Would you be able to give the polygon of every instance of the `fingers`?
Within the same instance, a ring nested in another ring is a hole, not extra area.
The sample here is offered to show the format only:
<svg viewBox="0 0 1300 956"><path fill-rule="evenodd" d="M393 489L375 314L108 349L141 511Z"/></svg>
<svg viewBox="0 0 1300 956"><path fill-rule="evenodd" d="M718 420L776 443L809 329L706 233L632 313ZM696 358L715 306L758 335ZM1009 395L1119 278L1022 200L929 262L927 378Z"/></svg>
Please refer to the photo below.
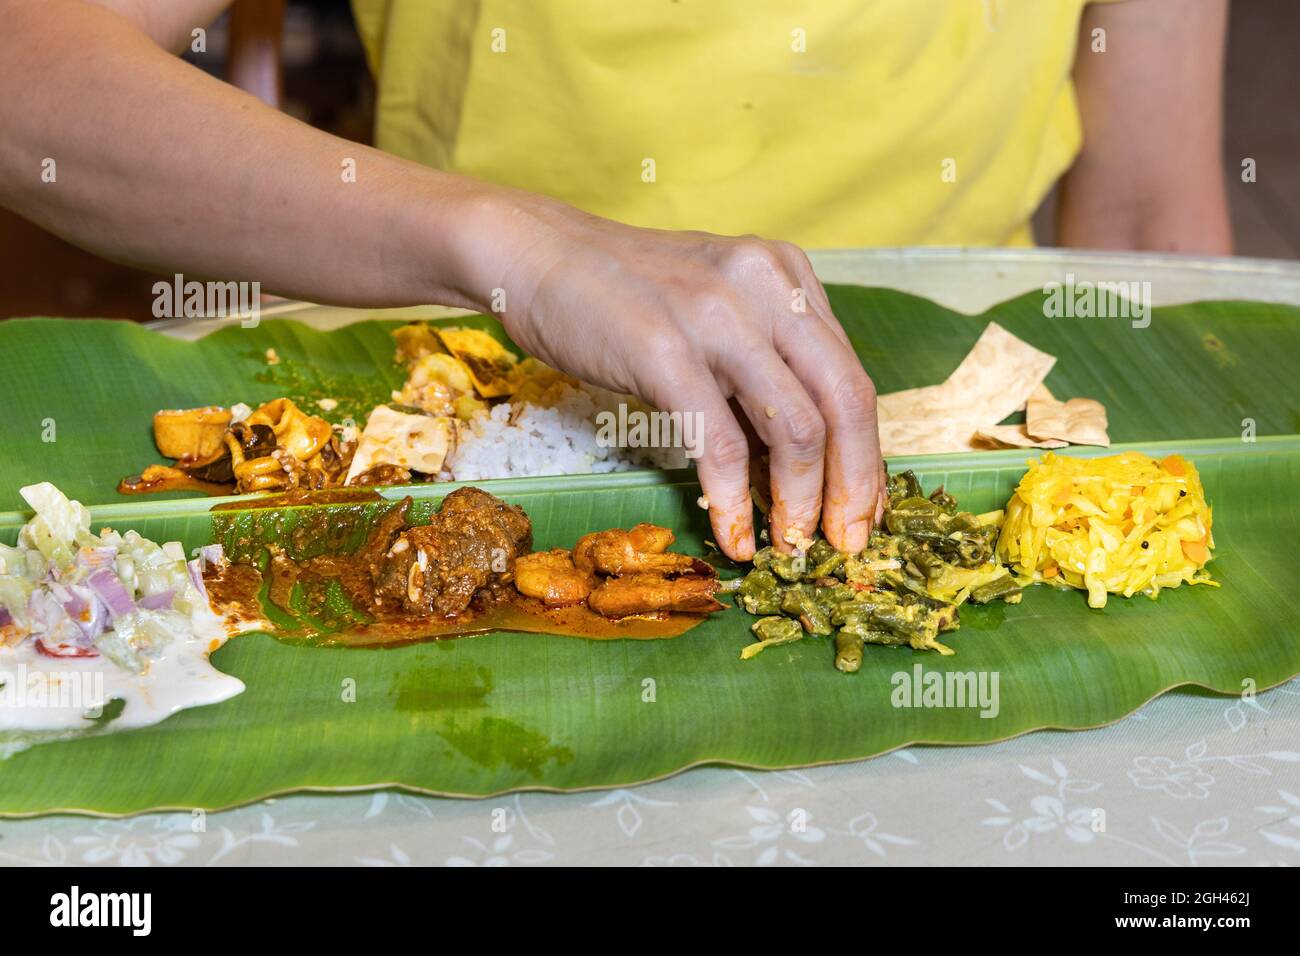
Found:
<svg viewBox="0 0 1300 956"><path fill-rule="evenodd" d="M840 347L840 340L825 322L794 317L777 328L776 350L802 384L824 420L826 436L825 481L822 521L827 540L839 550L858 551L866 546L871 529L879 518L879 506L884 474L877 429L875 388L853 351Z"/></svg>
<svg viewBox="0 0 1300 956"><path fill-rule="evenodd" d="M641 394L659 409L697 417L698 426L690 433L699 436L699 445L689 451L697 455L697 472L707 505L715 542L724 554L736 561L750 561L756 552L749 478L749 442L712 374L704 365L673 366L665 362L645 384ZM653 368L656 364L648 361L647 366Z"/></svg>
<svg viewBox="0 0 1300 956"><path fill-rule="evenodd" d="M879 517L884 477L877 432L874 390L805 255L795 246L748 239L710 245L697 238L692 262L705 261L689 283L684 277L642 327L644 341L634 350L619 349L625 363L619 382L634 381L636 392L659 409L698 415L703 436L697 465L718 547L733 560L749 560L755 549L749 469L749 444L737 418L747 421L769 449L772 544L782 552L805 546L821 522L830 543L843 551L861 551ZM734 414L727 400L735 399L742 414Z"/></svg>
<svg viewBox="0 0 1300 956"><path fill-rule="evenodd" d="M835 317L824 289L804 252L794 244L779 242L771 244L798 289L804 292L804 303L815 319L808 318L795 307L776 321L775 343L778 352L807 391L820 412L826 429L825 487L822 508L822 525L829 543L842 550L856 551L866 546L871 529L882 519L885 478L884 465L879 450L874 387L857 357L846 332Z"/></svg>
<svg viewBox="0 0 1300 956"><path fill-rule="evenodd" d="M708 503L709 517L715 540L721 551L734 561L752 560L755 550L753 511L748 471L749 461L749 444L724 398L714 385L706 405L701 410L704 426L704 440L697 466L701 486Z"/></svg>
<svg viewBox="0 0 1300 956"><path fill-rule="evenodd" d="M817 277L805 252L799 246L786 242L776 242L775 246L779 255L795 281L796 290L803 290L806 306L827 324L839 340L850 352L854 351L846 332L834 314L822 283Z"/></svg>
<svg viewBox="0 0 1300 956"><path fill-rule="evenodd" d="M730 364L723 373L750 424L769 450L772 507L769 518L773 545L782 552L804 547L816 530L822 506L826 449L826 429L821 412L797 377L775 351L764 350L746 356L743 362Z"/></svg>

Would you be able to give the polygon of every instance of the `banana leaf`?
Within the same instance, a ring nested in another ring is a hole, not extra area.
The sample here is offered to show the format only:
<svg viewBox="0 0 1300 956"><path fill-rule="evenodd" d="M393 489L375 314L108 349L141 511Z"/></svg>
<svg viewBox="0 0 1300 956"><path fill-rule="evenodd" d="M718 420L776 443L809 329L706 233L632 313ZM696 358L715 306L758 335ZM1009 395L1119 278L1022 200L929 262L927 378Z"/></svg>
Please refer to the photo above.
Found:
<svg viewBox="0 0 1300 956"><path fill-rule="evenodd" d="M1296 398L1289 386L1300 323L1296 310L1243 304L1207 304L1157 311L1148 330L1099 320L1045 320L1034 296L1008 303L981 317L961 316L915 298L877 290L835 289L835 305L882 390L941 381L991 317L1062 359L1049 382L1057 396L1090 395L1107 402L1114 436L1152 454L1183 453L1198 464L1215 513L1217 589L1184 588L1089 609L1083 594L1031 588L1021 605L963 608L961 629L944 637L958 654L950 659L896 648L868 648L857 675L833 669L833 643L810 638L740 662L751 618L732 608L675 640L608 642L508 633L379 649L317 648L252 634L230 642L213 661L249 685L244 695L222 704L184 712L155 727L37 746L0 763L0 814L68 811L122 814L157 808L220 808L291 790L397 786L437 793L480 796L520 788L574 789L628 785L710 761L757 767L799 766L863 758L916 742L973 745L1047 727L1084 728L1112 722L1169 688L1192 683L1224 694L1265 689L1300 673L1300 600L1291 581L1300 515L1290 497L1300 475ZM398 377L386 328L374 322L323 335L287 321L225 330L197 344L177 343L124 324L27 320L0 324L0 491L14 508L19 484L49 479L93 506L94 521L197 547L215 536L207 500L120 500L111 489L118 478L153 460L148 418L155 409L276 397L286 383L259 380L270 347L287 363L311 361L302 390L382 398ZM673 526L685 551L705 554L708 531L691 473L645 473L479 483L530 512L538 548L569 545L585 531L646 520ZM1001 507L1023 471L1025 452L1007 451L892 461L917 470L928 488L943 481L968 509ZM929 673L997 677L997 707L935 707L899 690L917 681ZM12 541L23 514L0 515L0 541ZM428 504L455 486L416 488ZM55 420L56 441L41 442L45 419ZM1265 437L1242 441L1243 418Z"/></svg>
<svg viewBox="0 0 1300 956"><path fill-rule="evenodd" d="M19 487L37 481L54 481L70 496L88 504L132 500L117 493L117 481L161 460L152 442L151 418L157 409L257 403L285 395L330 420L359 419L403 382L391 334L398 321L370 321L323 333L291 320L266 320L247 330L236 321L195 343L175 340L123 321L37 319L0 322L0 512L22 508ZM1153 309L1149 328L1137 329L1126 319L1044 318L1042 293L1031 293L971 317L922 299L890 290L832 285L828 290L837 314L880 392L942 382L966 354L990 319L1060 359L1046 381L1056 397L1091 396L1107 406L1112 441L1127 442L1241 436L1248 418L1256 434L1300 434L1300 391L1294 388L1294 357L1300 354L1300 308L1252 303L1214 302ZM483 328L509 344L493 319L472 317L446 321ZM311 405L320 398L335 398L339 406L326 414ZM268 350L280 361L268 365Z"/></svg>

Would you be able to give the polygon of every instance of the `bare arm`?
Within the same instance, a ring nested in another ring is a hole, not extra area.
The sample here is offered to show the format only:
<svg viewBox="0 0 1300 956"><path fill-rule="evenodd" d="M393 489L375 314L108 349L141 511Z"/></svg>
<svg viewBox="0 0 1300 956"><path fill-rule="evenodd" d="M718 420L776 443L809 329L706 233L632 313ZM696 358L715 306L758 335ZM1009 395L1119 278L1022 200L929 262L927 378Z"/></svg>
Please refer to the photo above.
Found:
<svg viewBox="0 0 1300 956"><path fill-rule="evenodd" d="M456 250L443 246L428 224L463 215L470 191L465 182L329 136L273 110L161 49L145 28L175 47L222 6L212 0L175 3L116 2L122 13L77 0L0 0L0 129L0 202L62 237L106 257L145 268L256 280L284 294L351 304L398 304L423 300L471 304L449 268ZM44 182L41 175L45 158L55 161L55 182ZM357 162L356 182L343 181L344 160Z"/></svg>
<svg viewBox="0 0 1300 956"><path fill-rule="evenodd" d="M223 4L213 0L0 0L0 202L62 237L110 258L149 268L231 279L257 279L270 290L315 301L368 306L438 303L488 310L497 289L505 292L504 326L528 352L589 382L635 394L667 411L701 415L704 437L698 468L718 545L731 557L748 558L755 548L745 434L729 403L733 399L771 452L774 541L783 551L822 524L832 544L850 551L864 547L884 488L872 384L850 347L804 254L789 244L634 228L588 215L556 201L436 171L313 130L168 54ZM43 159L57 162L55 182L42 182ZM342 176L348 159L356 162L355 183Z"/></svg>
<svg viewBox="0 0 1300 956"><path fill-rule="evenodd" d="M118 13L127 18L159 46L175 53L183 52L192 41L194 29L208 26L222 11L231 6L234 0L177 0L160 4L154 0L85 0L90 3Z"/></svg>
<svg viewBox="0 0 1300 956"><path fill-rule="evenodd" d="M1066 246L1231 254L1232 239L1221 165L1223 61L1227 0L1132 0L1087 8L1082 21L1074 74L1084 131L1083 151L1062 181L1057 230L1057 243ZM1105 29L1106 52L1092 52L1093 29Z"/></svg>

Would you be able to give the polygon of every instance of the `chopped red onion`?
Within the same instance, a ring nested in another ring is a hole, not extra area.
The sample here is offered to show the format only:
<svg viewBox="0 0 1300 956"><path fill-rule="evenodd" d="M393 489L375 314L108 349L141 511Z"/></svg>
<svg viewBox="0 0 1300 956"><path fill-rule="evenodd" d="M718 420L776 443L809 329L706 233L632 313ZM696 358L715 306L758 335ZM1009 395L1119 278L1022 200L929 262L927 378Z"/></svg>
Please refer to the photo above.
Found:
<svg viewBox="0 0 1300 956"><path fill-rule="evenodd" d="M202 563L202 557L187 562L187 568L191 582L202 597L207 602L208 596L203 578Z"/></svg>
<svg viewBox="0 0 1300 956"><path fill-rule="evenodd" d="M80 629L86 640L93 642L108 628L108 609L90 588L73 586L70 590L74 591L74 597L79 597L82 602L80 606L74 609L69 603L64 603L64 608Z"/></svg>
<svg viewBox="0 0 1300 956"><path fill-rule="evenodd" d="M83 613L89 610L91 601L95 599L93 593L89 595L89 600L84 593L75 593L68 589L63 589L69 592L66 597L59 596L60 602L68 616L75 620L79 620ZM78 587L77 592L83 592L86 590Z"/></svg>
<svg viewBox="0 0 1300 956"><path fill-rule="evenodd" d="M168 608L172 606L176 593L174 589L169 589L158 593L143 597L139 599L138 606L145 609L154 610Z"/></svg>
<svg viewBox="0 0 1300 956"><path fill-rule="evenodd" d="M90 645L80 622L70 616L62 604L51 594L38 590L33 592L29 601L29 613L32 625L32 634L36 641L37 650L48 656L65 657L95 657L99 653Z"/></svg>
<svg viewBox="0 0 1300 956"><path fill-rule="evenodd" d="M107 569L99 569L90 575L86 583L105 604L110 614L114 619L134 612L136 607L131 595L114 572Z"/></svg>

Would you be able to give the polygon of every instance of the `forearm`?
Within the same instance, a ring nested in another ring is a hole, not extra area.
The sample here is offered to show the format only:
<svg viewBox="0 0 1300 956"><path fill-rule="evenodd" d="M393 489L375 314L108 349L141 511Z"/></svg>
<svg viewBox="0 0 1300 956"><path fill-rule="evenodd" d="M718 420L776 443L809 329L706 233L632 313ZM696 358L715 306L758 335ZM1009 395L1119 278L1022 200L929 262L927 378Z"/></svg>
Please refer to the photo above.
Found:
<svg viewBox="0 0 1300 956"><path fill-rule="evenodd" d="M1198 193L1175 193L1157 186L1148 192L1115 190L1113 178L1090 174L1089 170L1076 168L1062 181L1057 210L1055 243L1060 246L1077 248L1143 250L1230 256L1233 251L1232 230L1222 184L1209 184Z"/></svg>
<svg viewBox="0 0 1300 956"><path fill-rule="evenodd" d="M1087 7L1081 24L1074 73L1084 141L1080 155L1061 183L1056 237L1060 245L1226 254L1233 249L1221 160L1222 136L1222 83L1226 4L1223 0L1130 0L1126 3ZM1104 29L1110 47L1104 51L1093 49L1093 30Z"/></svg>
<svg viewBox="0 0 1300 956"><path fill-rule="evenodd" d="M122 15L74 0L0 1L0 129L0 202L69 241L116 260L145 268L260 281L269 290L316 301L375 306L432 302L479 307L488 294L471 270L473 231L482 220L488 188L327 135L279 113L170 55ZM46 158L54 161L53 182L42 176ZM355 160L355 177L344 176L346 160Z"/></svg>
<svg viewBox="0 0 1300 956"><path fill-rule="evenodd" d="M0 201L79 244L136 264L233 279L257 279L270 289L310 300L374 306L436 302L482 308L500 303L503 324L521 349L583 380L636 395L701 427L698 470L715 538L726 555L745 561L754 553L748 438L733 409L739 410L768 451L772 478L772 542L784 551L822 525L832 546L852 552L863 548L883 505L884 471L877 438L874 389L803 252L785 243L636 228L586 214L553 200L442 174L312 130L178 61L157 45L181 34L184 17L146 26L76 0L0 0ZM44 157L57 160L57 182L40 180ZM356 182L342 175L348 158L356 159ZM745 362L736 362L737 342L746 345Z"/></svg>

